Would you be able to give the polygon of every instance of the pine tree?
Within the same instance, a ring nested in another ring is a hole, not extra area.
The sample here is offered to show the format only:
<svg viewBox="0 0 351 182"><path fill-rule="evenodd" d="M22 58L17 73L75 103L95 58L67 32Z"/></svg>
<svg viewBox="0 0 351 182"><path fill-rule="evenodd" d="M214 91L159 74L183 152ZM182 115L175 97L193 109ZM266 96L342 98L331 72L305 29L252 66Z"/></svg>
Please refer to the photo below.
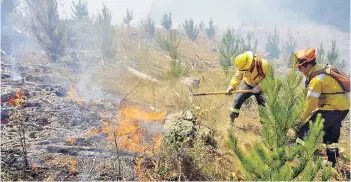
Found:
<svg viewBox="0 0 351 182"><path fill-rule="evenodd" d="M56 62L60 56L64 54L65 49L66 37L65 33L66 29L65 24L59 20L59 16L57 6L57 0L26 0L29 7L29 9L32 14L32 21L30 27L33 33L36 37L38 42L47 55L51 61Z"/></svg>
<svg viewBox="0 0 351 182"><path fill-rule="evenodd" d="M292 52L293 53L296 49L296 40L292 35L290 31L289 32L289 37L288 41L285 42L283 46L283 50L284 50L286 56L290 56ZM289 64L291 63L286 63Z"/></svg>
<svg viewBox="0 0 351 182"><path fill-rule="evenodd" d="M76 19L81 20L83 17L88 16L88 12L87 3L86 1L79 0L78 3L76 3L73 1L72 0L72 5L71 9L74 15L74 19Z"/></svg>
<svg viewBox="0 0 351 182"><path fill-rule="evenodd" d="M111 24L111 13L109 9L103 3L103 9L98 13L96 21L96 25L102 39L101 46L101 50L103 55L108 58L113 58L115 54L116 51L114 47L115 31Z"/></svg>
<svg viewBox="0 0 351 182"><path fill-rule="evenodd" d="M143 20L141 21L141 25L144 31L148 36L153 37L154 37L155 31L155 24L153 20L151 19L150 15L148 15L148 19L147 20Z"/></svg>
<svg viewBox="0 0 351 182"><path fill-rule="evenodd" d="M228 74L228 71L229 67L233 65L233 63L232 58L238 55L239 54L240 44L240 40L238 35L235 35L233 31L229 30L227 30L225 34L222 38L221 40L221 44L219 46L219 50L220 54L219 61L220 65L225 73Z"/></svg>
<svg viewBox="0 0 351 182"><path fill-rule="evenodd" d="M180 43L180 39L178 38L177 37L177 31L175 30L171 30L169 31L168 31L166 36L160 36L162 35L158 34L158 41L160 46L162 50L166 51L171 52L175 49L177 49Z"/></svg>
<svg viewBox="0 0 351 182"><path fill-rule="evenodd" d="M171 29L172 25L172 15L170 11L169 14L165 13L162 18L160 23L167 31Z"/></svg>
<svg viewBox="0 0 351 182"><path fill-rule="evenodd" d="M205 29L205 31L207 38L211 40L214 39L215 35L215 26L214 28L212 17L209 22L209 27Z"/></svg>
<svg viewBox="0 0 351 182"><path fill-rule="evenodd" d="M202 20L199 24L199 28L201 32L204 30L204 26L205 26L203 21Z"/></svg>
<svg viewBox="0 0 351 182"><path fill-rule="evenodd" d="M315 151L319 149L323 134L323 120L319 114L314 124L310 120L309 122L311 129L304 145L289 144L286 134L288 130L296 125L295 121L301 112L304 104L304 97L306 89L300 90L299 85L303 77L296 75L295 68L291 69L287 76L283 78L276 77L273 73L272 67L270 67L270 72L262 82L262 89L265 94L266 106L259 109L260 113L260 117L262 124L262 141L258 142L246 153L239 147L236 137L230 133L228 142L229 148L233 149L239 160L242 165L245 180L256 181L293 181L297 180L310 181L315 179L316 175L322 168L322 158L314 156ZM322 179L327 180L330 176L331 166L323 169Z"/></svg>
<svg viewBox="0 0 351 182"><path fill-rule="evenodd" d="M278 59L280 54L279 43L279 35L276 28L275 27L273 35L269 35L268 38L268 42L266 44L266 51L269 52L270 52L270 56L273 58L274 58Z"/></svg>
<svg viewBox="0 0 351 182"><path fill-rule="evenodd" d="M190 40L195 41L198 35L199 31L199 30L196 26L195 24L194 26L194 22L191 18L190 20L185 20L185 22L183 24L183 28L184 28L189 39L192 39Z"/></svg>
<svg viewBox="0 0 351 182"><path fill-rule="evenodd" d="M126 24L128 28L129 26L130 28L130 23L134 18L132 9L130 12L129 9L127 9L126 15L123 19L124 24Z"/></svg>
<svg viewBox="0 0 351 182"><path fill-rule="evenodd" d="M336 47L336 42L334 39L332 42L331 50L327 52L327 55L328 63L335 66L338 66L339 61L338 57L339 59L339 53L337 48Z"/></svg>
<svg viewBox="0 0 351 182"><path fill-rule="evenodd" d="M316 58L316 62L320 64L327 63L327 61L325 57L325 51L323 47L323 43L321 43L319 48L317 50Z"/></svg>

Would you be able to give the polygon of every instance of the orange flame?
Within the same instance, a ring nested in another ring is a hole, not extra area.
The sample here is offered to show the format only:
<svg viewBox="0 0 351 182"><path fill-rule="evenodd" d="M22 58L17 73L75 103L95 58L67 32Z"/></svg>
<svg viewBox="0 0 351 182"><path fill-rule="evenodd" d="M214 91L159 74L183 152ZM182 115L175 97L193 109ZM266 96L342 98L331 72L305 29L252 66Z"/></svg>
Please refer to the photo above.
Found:
<svg viewBox="0 0 351 182"><path fill-rule="evenodd" d="M83 98L78 96L78 93L76 89L74 89L72 85L69 85L70 90L67 92L67 98L77 103L77 104L81 104L84 100Z"/></svg>
<svg viewBox="0 0 351 182"><path fill-rule="evenodd" d="M76 142L76 140L70 137L65 140L67 143L71 143L71 144Z"/></svg>
<svg viewBox="0 0 351 182"><path fill-rule="evenodd" d="M137 121L154 122L160 122L165 116L166 112L161 112L157 113L155 112L143 111L139 108L133 107L123 107L118 113L118 128L116 123L110 123L104 122L101 131L103 133L108 134L107 140L113 142L116 140L118 144L121 149L128 150L134 152L142 153L146 152L146 153L150 154L152 150L157 150L159 145L162 138L162 134L151 135L151 141L148 142L147 139L149 134L146 129L141 127Z"/></svg>
<svg viewBox="0 0 351 182"><path fill-rule="evenodd" d="M24 91L25 90L21 89L15 93L15 96L11 97L10 98L6 103L8 103L10 106L15 107L20 105L22 100L23 100Z"/></svg>

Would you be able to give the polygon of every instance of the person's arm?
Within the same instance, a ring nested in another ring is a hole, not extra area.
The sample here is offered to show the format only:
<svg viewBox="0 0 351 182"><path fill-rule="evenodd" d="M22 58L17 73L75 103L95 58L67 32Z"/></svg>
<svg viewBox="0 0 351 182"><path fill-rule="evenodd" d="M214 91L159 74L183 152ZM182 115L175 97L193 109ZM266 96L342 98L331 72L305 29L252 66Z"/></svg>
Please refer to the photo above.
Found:
<svg viewBox="0 0 351 182"><path fill-rule="evenodd" d="M312 112L313 111L318 107L318 104L319 98L322 92L321 88L322 88L321 82L316 77L311 80L311 81L308 88L308 91L306 99L305 107L302 115L300 119L302 123L303 122L306 122L306 120Z"/></svg>
<svg viewBox="0 0 351 182"><path fill-rule="evenodd" d="M244 73L238 70L236 70L236 72L234 76L232 78L229 86L233 87L235 90L241 82L243 78L243 75Z"/></svg>

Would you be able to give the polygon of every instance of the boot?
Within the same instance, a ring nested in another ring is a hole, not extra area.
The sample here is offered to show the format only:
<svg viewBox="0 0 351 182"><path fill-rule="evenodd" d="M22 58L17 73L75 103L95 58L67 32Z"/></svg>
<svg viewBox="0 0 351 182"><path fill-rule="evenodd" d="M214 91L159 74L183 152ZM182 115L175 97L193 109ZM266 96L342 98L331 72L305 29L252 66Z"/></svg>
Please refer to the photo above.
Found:
<svg viewBox="0 0 351 182"><path fill-rule="evenodd" d="M339 152L338 148L327 148L326 150L328 158L328 162L331 162L332 163L332 167L335 167L338 161L339 153Z"/></svg>
<svg viewBox="0 0 351 182"><path fill-rule="evenodd" d="M239 115L239 113L233 112L232 112L230 114L230 119L232 124L234 123L235 117L236 119Z"/></svg>

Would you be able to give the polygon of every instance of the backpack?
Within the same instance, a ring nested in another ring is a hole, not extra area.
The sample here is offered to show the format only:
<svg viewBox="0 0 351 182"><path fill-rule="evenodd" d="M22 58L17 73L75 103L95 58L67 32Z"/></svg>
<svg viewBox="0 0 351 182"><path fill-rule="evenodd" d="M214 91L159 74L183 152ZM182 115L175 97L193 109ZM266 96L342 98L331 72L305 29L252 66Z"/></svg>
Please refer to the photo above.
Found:
<svg viewBox="0 0 351 182"><path fill-rule="evenodd" d="M340 70L334 66L326 64L322 69L315 72L306 80L306 87L308 87L310 80L316 76L320 74L327 74L334 78L340 85L343 88L344 92L328 93L321 93L324 94L343 94L347 92L350 92L350 80L346 74L345 74Z"/></svg>
<svg viewBox="0 0 351 182"><path fill-rule="evenodd" d="M257 62L256 67L257 67L258 75L254 77L253 81L254 80L259 76L262 76L260 77L265 78L265 75L262 68L262 61L260 56L256 55L255 54L254 58ZM254 67L249 71L252 72L254 68Z"/></svg>

